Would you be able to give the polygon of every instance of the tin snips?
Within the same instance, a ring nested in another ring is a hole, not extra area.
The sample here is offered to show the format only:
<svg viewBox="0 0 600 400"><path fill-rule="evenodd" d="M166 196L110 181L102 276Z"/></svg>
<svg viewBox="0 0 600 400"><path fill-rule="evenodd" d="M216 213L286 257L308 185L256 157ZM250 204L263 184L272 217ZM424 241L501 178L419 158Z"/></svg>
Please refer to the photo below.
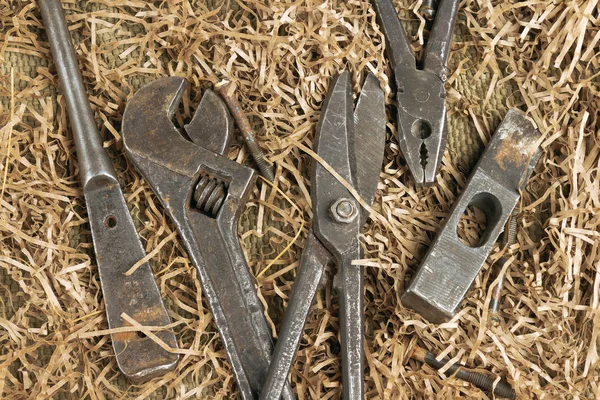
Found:
<svg viewBox="0 0 600 400"><path fill-rule="evenodd" d="M278 398L288 375L313 301L328 263L332 260L338 268L333 284L339 296L340 304L343 391L345 399L362 399L364 392L363 384L364 376L363 346L364 334L364 267L351 263L363 257L359 236L369 214L354 197L358 194L369 206L373 201L382 165L386 132L386 121L384 95L377 78L369 74L366 78L356 106L354 107L351 78L349 72L343 72L335 78L324 104L316 133L314 150L320 159L313 159L311 181L311 196L313 211L313 220L303 252L293 289L279 334L266 383L261 394L261 400ZM341 182L340 177L354 189L354 194Z"/></svg>
<svg viewBox="0 0 600 400"><path fill-rule="evenodd" d="M447 63L451 46L453 32L457 17L459 4L459 0L439 0L428 41L422 59L417 61L391 0L373 0L380 24L386 38L388 56L393 70L397 91L396 98L397 104L397 126L399 145L417 185L430 185L434 184L447 142L446 109L446 93L445 86L447 75Z"/></svg>
<svg viewBox="0 0 600 400"><path fill-rule="evenodd" d="M272 339L255 286L255 282L246 262L237 234L238 219L257 177L253 170L226 157L233 131L233 124L225 103L212 91L206 90L191 122L184 127L186 139L173 123L172 119L187 85L186 79L177 77L169 77L156 80L140 89L127 104L123 119L123 138L126 152L144 178L152 188L171 218L179 233L192 262L196 266L203 292L210 307L238 384L242 400L255 400L266 377L272 346ZM286 385L282 395L283 399L293 399L290 386Z"/></svg>

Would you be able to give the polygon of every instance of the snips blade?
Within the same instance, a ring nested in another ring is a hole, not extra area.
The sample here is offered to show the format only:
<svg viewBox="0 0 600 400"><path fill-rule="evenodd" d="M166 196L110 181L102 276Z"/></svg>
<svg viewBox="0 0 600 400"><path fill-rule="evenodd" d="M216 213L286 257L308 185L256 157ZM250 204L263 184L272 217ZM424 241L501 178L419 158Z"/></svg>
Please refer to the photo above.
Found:
<svg viewBox="0 0 600 400"><path fill-rule="evenodd" d="M324 102L321 117L317 126L314 147L317 154L324 160L341 176L353 185L354 150L353 101L352 96L351 75L345 70L333 79L332 86ZM318 163L314 165L313 172L317 178L323 175L329 175L324 166Z"/></svg>
<svg viewBox="0 0 600 400"><path fill-rule="evenodd" d="M330 217L330 210L334 203L340 199L351 199L348 189L327 168L332 169L352 186L356 188L355 179L356 174L355 137L353 118L353 107L351 75L345 70L333 79L332 86L324 103L321 116L316 131L314 148L319 157L327 163L328 167L313 159L313 164L311 180L311 195L313 211L313 227L317 236L328 248L332 254L344 253L357 234L359 227L356 221L345 225L342 230Z"/></svg>
<svg viewBox="0 0 600 400"><path fill-rule="evenodd" d="M328 165L351 185L369 206L373 201L383 160L386 128L386 120L384 95L377 78L371 74L367 75L355 109L353 104L350 74L344 71L336 78L324 104L322 114L316 131L315 144L316 152ZM329 250L335 254L336 250L342 252L349 246L367 220L368 213L363 209L357 222L345 222L341 229L335 218L331 219L333 205L341 199L350 199L358 210L362 209L353 199L347 188L323 165L315 160L313 166L313 173L311 183L311 194L314 212L313 223L316 234L323 242L331 244Z"/></svg>
<svg viewBox="0 0 600 400"><path fill-rule="evenodd" d="M373 75L369 73L366 78L355 109L354 116L355 144L356 172L357 184L356 188L363 200L370 206L373 202L383 161L386 132L385 98L378 79ZM361 227L366 221L369 213L363 212L361 216Z"/></svg>
<svg viewBox="0 0 600 400"><path fill-rule="evenodd" d="M202 97L200 104L190 123L185 126L185 129L192 142L219 155L226 155L231 143L233 136L233 120L226 105L216 93L211 90L207 90Z"/></svg>

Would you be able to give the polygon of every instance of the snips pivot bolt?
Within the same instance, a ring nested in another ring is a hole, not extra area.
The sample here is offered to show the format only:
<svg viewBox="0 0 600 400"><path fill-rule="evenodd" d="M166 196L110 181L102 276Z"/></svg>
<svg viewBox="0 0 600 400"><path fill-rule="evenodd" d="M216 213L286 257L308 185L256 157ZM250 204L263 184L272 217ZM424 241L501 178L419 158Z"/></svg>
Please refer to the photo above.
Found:
<svg viewBox="0 0 600 400"><path fill-rule="evenodd" d="M355 219L358 214L357 208L352 200L345 198L340 198L331 205L330 211L332 216L335 221L346 224L351 222Z"/></svg>

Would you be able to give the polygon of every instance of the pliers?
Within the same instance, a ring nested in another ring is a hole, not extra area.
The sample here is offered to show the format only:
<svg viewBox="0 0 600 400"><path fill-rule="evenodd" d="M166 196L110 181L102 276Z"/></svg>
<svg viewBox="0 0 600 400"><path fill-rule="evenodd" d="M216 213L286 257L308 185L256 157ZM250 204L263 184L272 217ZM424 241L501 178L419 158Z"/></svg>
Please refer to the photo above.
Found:
<svg viewBox="0 0 600 400"><path fill-rule="evenodd" d="M434 184L447 142L446 107L445 101L446 95L445 85L447 77L447 63L450 51L453 32L458 12L459 0L440 0L427 45L422 60L417 62L391 0L373 0L382 29L386 38L388 56L394 75L397 92L396 97L397 105L397 127L399 144L402 152L417 184L426 186Z"/></svg>
<svg viewBox="0 0 600 400"><path fill-rule="evenodd" d="M351 76L346 71L336 77L323 107L315 138L315 151L320 160L313 159L311 181L311 196L313 211L313 220L303 252L295 282L270 365L267 379L260 396L261 400L278 399L286 381L307 317L327 265L331 260L337 265L337 273L334 278L334 286L340 297L341 340L343 365L342 372L345 399L363 399L364 282L363 267L351 263L363 256L359 235L370 214L357 202L356 193L369 206L373 201L383 160L386 126L384 95L377 78L371 74L367 76L355 109L353 104ZM338 179L343 178L353 189L354 194Z"/></svg>

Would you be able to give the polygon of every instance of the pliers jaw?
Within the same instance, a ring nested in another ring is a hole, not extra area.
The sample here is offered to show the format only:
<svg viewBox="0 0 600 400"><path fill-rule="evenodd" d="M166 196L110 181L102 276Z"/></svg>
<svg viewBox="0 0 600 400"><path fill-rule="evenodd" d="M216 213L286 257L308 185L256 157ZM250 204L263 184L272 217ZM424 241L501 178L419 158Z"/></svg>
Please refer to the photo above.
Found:
<svg viewBox="0 0 600 400"><path fill-rule="evenodd" d="M397 90L398 137L400 147L418 186L428 186L434 183L443 155L447 139L445 93L445 85L447 73L447 61L449 56L453 31L458 11L459 0L440 0L429 38L421 62L417 62L407 37L391 0L374 0L379 22L386 38L386 50L394 73Z"/></svg>
<svg viewBox="0 0 600 400"><path fill-rule="evenodd" d="M399 145L417 185L426 186L434 184L444 151L447 137L445 93L444 83L436 75L424 70L413 70L401 75L403 80L397 80L397 113Z"/></svg>

